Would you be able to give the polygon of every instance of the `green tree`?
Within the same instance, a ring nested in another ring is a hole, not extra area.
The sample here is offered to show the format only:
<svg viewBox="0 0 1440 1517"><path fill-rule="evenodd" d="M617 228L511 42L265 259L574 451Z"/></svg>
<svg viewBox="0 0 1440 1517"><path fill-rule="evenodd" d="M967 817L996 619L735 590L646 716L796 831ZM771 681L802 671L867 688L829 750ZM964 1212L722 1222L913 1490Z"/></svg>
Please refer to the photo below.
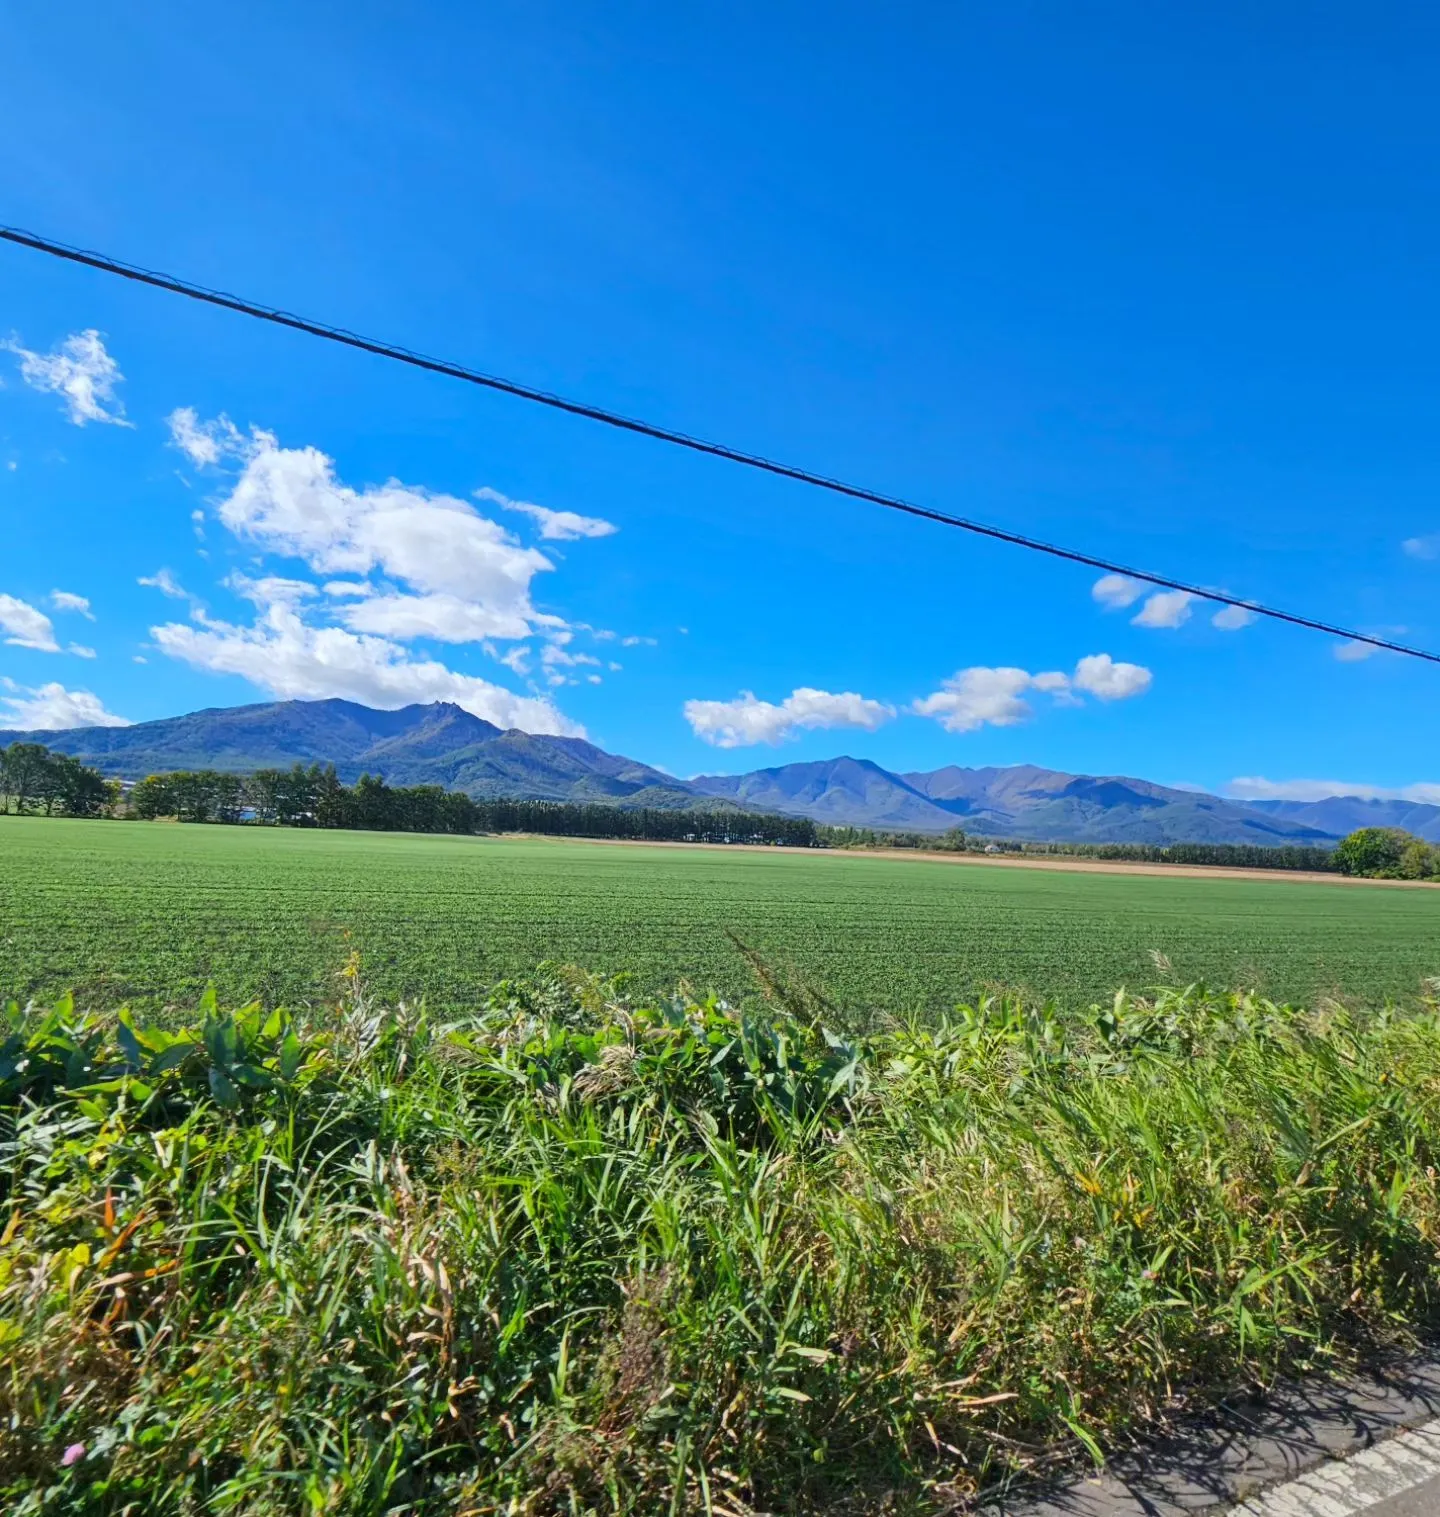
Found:
<svg viewBox="0 0 1440 1517"><path fill-rule="evenodd" d="M1400 878L1410 880L1423 880L1440 873L1440 852L1417 837L1406 846L1398 862L1397 869Z"/></svg>
<svg viewBox="0 0 1440 1517"><path fill-rule="evenodd" d="M1343 839L1335 849L1336 860L1342 873L1370 877L1395 877L1408 847L1417 840L1401 829L1373 827L1356 830Z"/></svg>

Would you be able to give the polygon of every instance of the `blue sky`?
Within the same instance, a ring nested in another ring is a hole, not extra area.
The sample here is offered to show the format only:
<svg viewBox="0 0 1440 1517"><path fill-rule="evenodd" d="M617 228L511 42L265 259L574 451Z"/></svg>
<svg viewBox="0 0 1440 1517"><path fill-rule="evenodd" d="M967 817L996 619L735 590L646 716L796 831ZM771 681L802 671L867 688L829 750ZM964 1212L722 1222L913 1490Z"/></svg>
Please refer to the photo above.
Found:
<svg viewBox="0 0 1440 1517"><path fill-rule="evenodd" d="M688 6L274 4L122 7L8 6L0 17L0 220L998 524L1422 645L1440 646L1439 288L1434 278L1440 126L1432 106L1440 17L1422 7L1250 7L894 6ZM852 752L898 769L1022 762L1222 788L1245 776L1284 786L1327 780L1440 795L1440 670L1388 655L1356 660L1325 638L1266 624L1217 629L1208 609L1094 594L1096 575L618 434L0 246L0 725L96 714L138 720L278 694L401 701L452 697L499 721L573 732L687 775Z"/></svg>

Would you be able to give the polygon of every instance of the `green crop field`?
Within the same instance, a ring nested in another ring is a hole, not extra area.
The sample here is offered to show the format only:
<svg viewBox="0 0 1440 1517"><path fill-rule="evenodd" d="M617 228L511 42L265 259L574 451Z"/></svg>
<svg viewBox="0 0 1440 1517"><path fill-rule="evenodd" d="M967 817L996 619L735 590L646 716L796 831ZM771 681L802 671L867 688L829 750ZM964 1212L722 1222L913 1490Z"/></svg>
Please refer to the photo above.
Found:
<svg viewBox="0 0 1440 1517"><path fill-rule="evenodd" d="M88 1005L191 1003L212 980L225 1001L307 1002L333 998L338 970L358 951L366 984L379 998L425 998L433 1007L471 1004L493 982L550 958L605 972L632 969L647 989L671 988L681 978L737 996L754 983L731 932L786 975L798 976L844 1006L900 1011L949 1004L997 983L1075 1003L1158 981L1152 950L1169 955L1175 976L1310 1001L1329 992L1364 1001L1413 998L1423 977L1440 974L1440 892L1291 881L1073 873L867 856L641 847L558 841L95 822L0 817L0 995L50 997L71 989Z"/></svg>

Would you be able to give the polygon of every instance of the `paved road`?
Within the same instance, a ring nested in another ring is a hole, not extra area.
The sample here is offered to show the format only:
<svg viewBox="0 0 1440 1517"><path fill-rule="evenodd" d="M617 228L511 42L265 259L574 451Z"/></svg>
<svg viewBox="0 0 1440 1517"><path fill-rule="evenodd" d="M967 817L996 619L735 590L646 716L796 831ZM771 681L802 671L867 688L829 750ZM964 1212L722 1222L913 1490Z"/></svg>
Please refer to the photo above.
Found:
<svg viewBox="0 0 1440 1517"><path fill-rule="evenodd" d="M1388 1499L1366 1510L1366 1517L1436 1517L1440 1512L1440 1477L1435 1477L1403 1494Z"/></svg>
<svg viewBox="0 0 1440 1517"><path fill-rule="evenodd" d="M1400 1433L1344 1459L1326 1463L1231 1509L1230 1517L1353 1517L1440 1517L1440 1421Z"/></svg>

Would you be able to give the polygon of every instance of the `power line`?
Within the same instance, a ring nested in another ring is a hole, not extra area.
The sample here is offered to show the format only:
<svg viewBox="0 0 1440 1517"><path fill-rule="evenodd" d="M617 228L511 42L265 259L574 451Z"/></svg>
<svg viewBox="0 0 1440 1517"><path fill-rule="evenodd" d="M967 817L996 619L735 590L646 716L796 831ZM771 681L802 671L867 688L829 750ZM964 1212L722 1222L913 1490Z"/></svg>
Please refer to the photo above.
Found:
<svg viewBox="0 0 1440 1517"><path fill-rule="evenodd" d="M75 248L17 228L0 225L0 240L185 297L584 418L612 427L963 531L1214 603L1387 651L1440 664L1440 654L1416 648L1153 573L887 495L759 455L677 431L410 350L118 260L99 253Z"/></svg>

